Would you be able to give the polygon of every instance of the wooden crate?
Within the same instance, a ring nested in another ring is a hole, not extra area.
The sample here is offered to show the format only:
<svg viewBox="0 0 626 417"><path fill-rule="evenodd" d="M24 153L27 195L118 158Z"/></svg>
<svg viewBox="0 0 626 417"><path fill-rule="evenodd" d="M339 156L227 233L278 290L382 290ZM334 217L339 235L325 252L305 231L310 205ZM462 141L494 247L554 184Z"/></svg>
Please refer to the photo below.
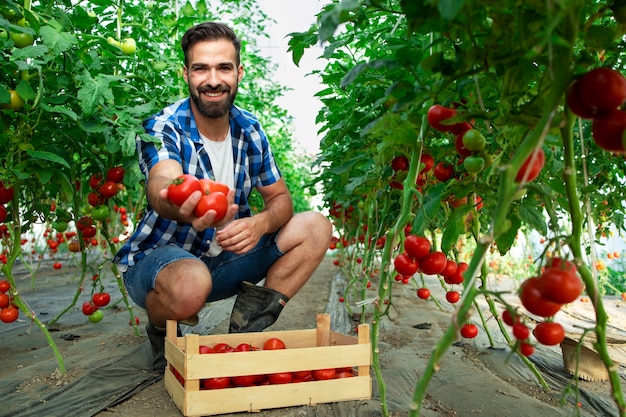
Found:
<svg viewBox="0 0 626 417"><path fill-rule="evenodd" d="M358 338L330 331L330 316L326 314L317 315L317 328L308 330L276 331L201 336L192 334L176 337L176 321L168 321L165 345L165 356L168 363L165 373L165 386L173 401L184 416L202 416L294 406L352 400L371 399L372 383L370 372L371 359L370 328L366 323L358 327ZM252 375L334 368L351 367L354 376L349 378L280 384L206 390L201 388L201 379L226 376ZM222 354L199 354L199 345L213 346L222 341L233 346L244 343L262 347L265 341L276 336L285 342L286 349L265 351L237 352ZM173 366L185 380L183 386L171 370Z"/></svg>

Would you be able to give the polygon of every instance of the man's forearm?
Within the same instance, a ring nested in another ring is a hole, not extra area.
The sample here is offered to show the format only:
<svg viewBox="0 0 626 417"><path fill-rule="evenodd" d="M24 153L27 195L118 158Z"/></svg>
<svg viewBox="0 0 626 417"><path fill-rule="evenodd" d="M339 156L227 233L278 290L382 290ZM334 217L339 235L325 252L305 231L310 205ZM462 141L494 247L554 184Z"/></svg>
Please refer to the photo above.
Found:
<svg viewBox="0 0 626 417"><path fill-rule="evenodd" d="M270 233L277 230L285 224L293 215L293 203L290 194L281 194L266 202L263 210L255 216L265 228L264 233Z"/></svg>

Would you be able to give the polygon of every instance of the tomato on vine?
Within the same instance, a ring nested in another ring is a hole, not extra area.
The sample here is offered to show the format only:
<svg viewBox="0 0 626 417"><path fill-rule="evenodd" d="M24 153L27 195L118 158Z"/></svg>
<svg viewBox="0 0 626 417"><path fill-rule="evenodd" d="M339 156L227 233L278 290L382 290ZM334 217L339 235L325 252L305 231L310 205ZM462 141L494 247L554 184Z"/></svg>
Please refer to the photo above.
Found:
<svg viewBox="0 0 626 417"><path fill-rule="evenodd" d="M430 290L427 288L423 287L421 288L420 288L416 291L418 298L423 299L428 299L430 296Z"/></svg>
<svg viewBox="0 0 626 417"><path fill-rule="evenodd" d="M531 313L543 317L551 317L559 311L562 305L544 298L540 289L539 277L532 277L525 280L521 285L519 294L522 305Z"/></svg>
<svg viewBox="0 0 626 417"><path fill-rule="evenodd" d="M548 346L558 345L564 340L565 336L565 332L563 327L560 323L550 322L542 322L537 325L533 331L533 334L539 343Z"/></svg>
<svg viewBox="0 0 626 417"><path fill-rule="evenodd" d="M14 196L14 187L10 186L11 187L6 187L4 183L5 182L0 181L0 204L4 205L12 200Z"/></svg>
<svg viewBox="0 0 626 417"><path fill-rule="evenodd" d="M462 327L460 331L461 336L462 336L469 339L475 338L478 334L478 327L476 324L472 323L467 323L462 326Z"/></svg>
<svg viewBox="0 0 626 417"><path fill-rule="evenodd" d="M516 173L515 181L520 182L523 180L526 182L530 182L537 178L543 167L545 163L545 151L541 148L537 148L529 155L520 168L517 174Z"/></svg>
<svg viewBox="0 0 626 417"><path fill-rule="evenodd" d="M431 242L427 238L415 235L407 235L404 242L404 247L406 254L413 258L418 260L422 258L430 253L431 246Z"/></svg>
<svg viewBox="0 0 626 417"><path fill-rule="evenodd" d="M452 304L453 304L457 303L460 299L461 297L459 292L454 290L452 291L447 291L445 296L447 301Z"/></svg>
<svg viewBox="0 0 626 417"><path fill-rule="evenodd" d="M394 260L394 266L397 272L402 275L407 276L412 276L417 272L418 268L418 264L416 260L408 255L403 253L396 256Z"/></svg>

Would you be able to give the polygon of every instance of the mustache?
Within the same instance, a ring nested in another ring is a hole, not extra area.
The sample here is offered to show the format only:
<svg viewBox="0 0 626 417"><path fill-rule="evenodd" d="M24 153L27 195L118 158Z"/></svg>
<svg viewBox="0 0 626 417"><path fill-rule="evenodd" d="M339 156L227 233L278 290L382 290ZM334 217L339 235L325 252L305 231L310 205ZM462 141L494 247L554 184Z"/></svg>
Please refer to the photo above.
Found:
<svg viewBox="0 0 626 417"><path fill-rule="evenodd" d="M206 85L205 86L201 86L196 90L200 93L205 93L205 92L209 93L224 92L229 92L230 90L231 89L226 86L219 86L215 87Z"/></svg>

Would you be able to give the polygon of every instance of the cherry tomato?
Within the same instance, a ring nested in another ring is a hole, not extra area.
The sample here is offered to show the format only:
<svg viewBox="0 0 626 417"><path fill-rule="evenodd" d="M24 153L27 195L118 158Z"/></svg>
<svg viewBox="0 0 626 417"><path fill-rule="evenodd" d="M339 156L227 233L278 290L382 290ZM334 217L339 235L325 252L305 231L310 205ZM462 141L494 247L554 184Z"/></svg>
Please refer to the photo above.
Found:
<svg viewBox="0 0 626 417"><path fill-rule="evenodd" d="M450 132L453 128L453 124L443 124L444 121L451 118L457 114L456 110L452 108L448 108L438 104L435 104L428 109L427 115L427 119L431 127L439 131L444 132Z"/></svg>
<svg viewBox="0 0 626 417"><path fill-rule="evenodd" d="M202 217L207 211L212 210L216 212L216 215L214 221L218 221L222 219L226 214L228 209L228 201L226 196L221 192L211 192L211 193L203 195L198 203L194 209L194 215L197 217Z"/></svg>
<svg viewBox="0 0 626 417"><path fill-rule="evenodd" d="M561 324L553 322L542 322L537 325L533 331L533 334L539 343L548 346L558 345L564 340L565 334L564 328Z"/></svg>
<svg viewBox="0 0 626 417"><path fill-rule="evenodd" d="M397 272L402 275L407 276L411 276L415 274L418 269L418 265L417 261L408 255L403 253L396 256L394 260L394 266Z"/></svg>
<svg viewBox="0 0 626 417"><path fill-rule="evenodd" d="M520 322L517 322L512 325L513 331L513 335L519 340L526 340L530 335L530 331L526 325Z"/></svg>
<svg viewBox="0 0 626 417"><path fill-rule="evenodd" d="M103 307L109 304L109 303L111 299L110 295L106 292L100 292L102 293L97 293L93 294L92 298L93 304L99 307Z"/></svg>
<svg viewBox="0 0 626 417"><path fill-rule="evenodd" d="M464 147L470 151L480 151L485 147L486 143L486 139L482 133L478 130L473 128L464 132L462 136L462 142Z"/></svg>
<svg viewBox="0 0 626 417"><path fill-rule="evenodd" d="M106 177L107 180L112 181L116 183L122 183L125 175L125 171L123 167L121 166L111 167L107 172Z"/></svg>
<svg viewBox="0 0 626 417"><path fill-rule="evenodd" d="M97 323L101 321L103 319L104 315L104 314L101 310L97 310L92 313L92 314L88 316L88 320L93 323Z"/></svg>
<svg viewBox="0 0 626 417"><path fill-rule="evenodd" d="M202 191L200 182L196 177L190 174L183 174L172 181L172 182L168 187L168 198L175 204L179 206L183 204L192 193L196 191Z"/></svg>
<svg viewBox="0 0 626 417"><path fill-rule="evenodd" d="M449 303L453 304L457 303L460 299L460 293L457 291L449 291L447 292L446 293L446 299Z"/></svg>
<svg viewBox="0 0 626 417"><path fill-rule="evenodd" d="M428 254L419 260L419 268L422 273L429 275L435 275L441 273L445 267L447 262L446 256L443 252L437 251Z"/></svg>
<svg viewBox="0 0 626 417"><path fill-rule="evenodd" d="M592 124L592 136L595 143L601 148L608 151L620 153L626 151L626 141L623 134L626 130L626 112L618 109L614 109L606 114L601 115L594 118Z"/></svg>
<svg viewBox="0 0 626 417"><path fill-rule="evenodd" d="M543 298L542 294L539 288L539 277L532 277L525 280L520 287L520 300L523 306L531 313L543 317L550 317L557 313L561 309L561 304Z"/></svg>
<svg viewBox="0 0 626 417"><path fill-rule="evenodd" d="M462 327L460 331L461 336L465 338L471 339L476 337L478 333L478 328L476 324L471 323L467 323L462 326Z"/></svg>
<svg viewBox="0 0 626 417"><path fill-rule="evenodd" d="M485 161L483 157L470 155L465 158L463 162L463 165L467 172L473 175L480 173L484 169L485 165Z"/></svg>
<svg viewBox="0 0 626 417"><path fill-rule="evenodd" d="M98 193L103 197L108 199L113 197L117 194L118 188L116 183L112 181L105 181L98 189Z"/></svg>
<svg viewBox="0 0 626 417"><path fill-rule="evenodd" d="M429 171L433 168L434 164L434 160L432 156L428 154L422 154L420 158L420 162L424 165L420 171L420 173L424 173Z"/></svg>
<svg viewBox="0 0 626 417"><path fill-rule="evenodd" d="M422 258L430 253L431 246L431 242L427 238L415 235L407 235L404 242L404 247L406 254L413 258L418 260Z"/></svg>
<svg viewBox="0 0 626 417"><path fill-rule="evenodd" d="M451 178L454 172L454 169L452 165L440 162L435 165L433 173L436 179L441 182L445 182Z"/></svg>
<svg viewBox="0 0 626 417"><path fill-rule="evenodd" d="M545 153L542 148L538 148L532 152L524 162L520 168L515 178L515 181L520 182L523 180L530 182L537 178L545 163Z"/></svg>
<svg viewBox="0 0 626 417"><path fill-rule="evenodd" d="M409 166L409 161L407 157L403 155L399 155L395 157L394 157L391 163L391 166L394 171L404 171L408 170Z"/></svg>
<svg viewBox="0 0 626 417"><path fill-rule="evenodd" d="M561 304L567 304L577 299L581 294L583 290L583 285L581 279L574 273L569 272L568 270L556 267L549 267L541 275L538 281L538 288L543 298L550 301Z"/></svg>
<svg viewBox="0 0 626 417"><path fill-rule="evenodd" d="M626 79L619 72L608 68L602 67L593 69L582 76L577 82L580 83L580 99L586 106L596 110L598 112L602 112L611 111L621 106L626 100Z"/></svg>
<svg viewBox="0 0 626 417"><path fill-rule="evenodd" d="M103 182L103 179L101 174L100 173L96 173L92 175L91 176L89 180L89 185L91 189L97 190Z"/></svg>
<svg viewBox="0 0 626 417"><path fill-rule="evenodd" d="M10 287L10 285L8 281L6 280L0 280L0 293L5 293L9 291Z"/></svg>
<svg viewBox="0 0 626 417"><path fill-rule="evenodd" d="M455 274L457 270L457 264L454 260L450 259L448 259L444 268L439 274L445 277L449 277Z"/></svg>
<svg viewBox="0 0 626 417"><path fill-rule="evenodd" d="M421 299L428 299L430 296L430 290L427 288L419 288L417 291L417 296Z"/></svg>
<svg viewBox="0 0 626 417"><path fill-rule="evenodd" d="M505 309L502 313L502 319L504 323L510 326L513 326L518 320L518 318L513 316L510 312L510 311Z"/></svg>
<svg viewBox="0 0 626 417"><path fill-rule="evenodd" d="M82 305L82 313L85 315L89 316L97 310L98 310L98 307L90 301L85 301Z"/></svg>
<svg viewBox="0 0 626 417"><path fill-rule="evenodd" d="M527 357L532 355L534 352L534 347L532 344L526 343L520 343L520 353L525 356Z"/></svg>
<svg viewBox="0 0 626 417"><path fill-rule="evenodd" d="M4 205L5 204L11 201L12 201L14 194L14 187L6 187L4 183L0 180L0 204Z"/></svg>
<svg viewBox="0 0 626 417"><path fill-rule="evenodd" d="M16 307L12 306L11 306L0 309L0 321L1 321L5 323L12 323L12 322L16 321L19 315L19 311Z"/></svg>
<svg viewBox="0 0 626 417"><path fill-rule="evenodd" d="M108 206L106 205L100 205L93 210L91 214L92 218L97 221L104 221L108 218L110 214L110 210Z"/></svg>
<svg viewBox="0 0 626 417"><path fill-rule="evenodd" d="M285 349L286 347L285 343L280 339L278 338L270 338L265 342L263 346L263 350L276 350Z"/></svg>
<svg viewBox="0 0 626 417"><path fill-rule="evenodd" d="M468 268L468 264L464 262L458 262L456 270L452 275L443 275L445 282L452 285L455 284L461 284L464 280L464 273Z"/></svg>
<svg viewBox="0 0 626 417"><path fill-rule="evenodd" d="M53 264L53 268L57 270L61 269L62 267L62 263L60 262L56 262Z"/></svg>
<svg viewBox="0 0 626 417"><path fill-rule="evenodd" d="M11 299L10 298L7 294L3 293L0 293L0 308L4 308L8 307L11 303Z"/></svg>

